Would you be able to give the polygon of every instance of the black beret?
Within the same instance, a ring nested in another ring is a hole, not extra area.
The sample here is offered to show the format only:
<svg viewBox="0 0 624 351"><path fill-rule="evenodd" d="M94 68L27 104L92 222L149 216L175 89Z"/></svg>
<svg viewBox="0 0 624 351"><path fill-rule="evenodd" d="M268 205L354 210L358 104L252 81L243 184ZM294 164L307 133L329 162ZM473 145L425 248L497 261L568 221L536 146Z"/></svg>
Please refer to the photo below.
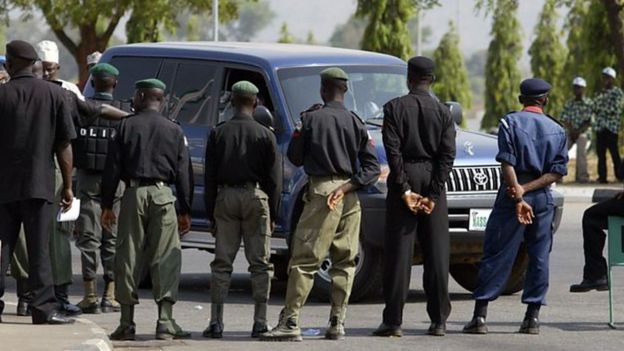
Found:
<svg viewBox="0 0 624 351"><path fill-rule="evenodd" d="M528 97L540 97L545 95L552 89L551 85L547 82L541 79L535 78L531 78L525 80L521 82L520 89L521 95Z"/></svg>
<svg viewBox="0 0 624 351"><path fill-rule="evenodd" d="M27 42L20 40L14 40L6 44L6 52L7 56L12 57L20 58L28 60L37 60L38 56L36 51L32 45Z"/></svg>
<svg viewBox="0 0 624 351"><path fill-rule="evenodd" d="M435 65L434 61L429 58L422 56L417 56L412 58L408 62L408 74L414 74L420 76L434 75Z"/></svg>

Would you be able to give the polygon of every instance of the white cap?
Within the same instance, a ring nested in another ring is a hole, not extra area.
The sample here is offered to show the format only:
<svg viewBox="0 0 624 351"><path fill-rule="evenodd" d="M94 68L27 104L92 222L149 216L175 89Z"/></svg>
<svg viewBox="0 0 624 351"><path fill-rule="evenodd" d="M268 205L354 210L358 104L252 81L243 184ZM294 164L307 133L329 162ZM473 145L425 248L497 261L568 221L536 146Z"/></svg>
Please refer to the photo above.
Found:
<svg viewBox="0 0 624 351"><path fill-rule="evenodd" d="M102 55L99 51L96 51L87 56L87 65L96 64L98 63Z"/></svg>
<svg viewBox="0 0 624 351"><path fill-rule="evenodd" d="M575 77L572 83L574 87L575 86L586 87L587 85L586 81L584 78L580 77Z"/></svg>
<svg viewBox="0 0 624 351"><path fill-rule="evenodd" d="M42 61L46 62L59 63L59 52L57 44L53 41L43 40L36 45L36 49L39 57Z"/></svg>
<svg viewBox="0 0 624 351"><path fill-rule="evenodd" d="M616 72L613 68L609 67L607 67L603 69L602 74L607 75L615 79L616 77Z"/></svg>

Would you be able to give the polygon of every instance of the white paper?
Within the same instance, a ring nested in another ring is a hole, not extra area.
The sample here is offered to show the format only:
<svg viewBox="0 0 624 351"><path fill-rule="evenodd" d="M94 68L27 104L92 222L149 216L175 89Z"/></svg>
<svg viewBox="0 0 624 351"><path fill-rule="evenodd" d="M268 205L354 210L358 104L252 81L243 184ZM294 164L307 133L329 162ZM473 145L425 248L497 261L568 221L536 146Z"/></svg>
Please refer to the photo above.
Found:
<svg viewBox="0 0 624 351"><path fill-rule="evenodd" d="M63 208L59 209L59 211L57 215L57 221L60 222L74 221L78 218L80 211L80 200L76 198L74 198L71 208L66 212L62 212Z"/></svg>

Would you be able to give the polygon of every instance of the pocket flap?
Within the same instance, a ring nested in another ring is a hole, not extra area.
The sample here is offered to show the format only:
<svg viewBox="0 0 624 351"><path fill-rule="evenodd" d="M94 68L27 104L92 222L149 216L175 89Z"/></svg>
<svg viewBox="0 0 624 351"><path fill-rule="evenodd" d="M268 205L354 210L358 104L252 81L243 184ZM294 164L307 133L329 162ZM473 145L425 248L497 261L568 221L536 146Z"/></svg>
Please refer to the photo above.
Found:
<svg viewBox="0 0 624 351"><path fill-rule="evenodd" d="M152 194L152 202L157 205L164 205L176 202L176 198L172 193L170 189L166 190L168 191L160 191L156 193Z"/></svg>

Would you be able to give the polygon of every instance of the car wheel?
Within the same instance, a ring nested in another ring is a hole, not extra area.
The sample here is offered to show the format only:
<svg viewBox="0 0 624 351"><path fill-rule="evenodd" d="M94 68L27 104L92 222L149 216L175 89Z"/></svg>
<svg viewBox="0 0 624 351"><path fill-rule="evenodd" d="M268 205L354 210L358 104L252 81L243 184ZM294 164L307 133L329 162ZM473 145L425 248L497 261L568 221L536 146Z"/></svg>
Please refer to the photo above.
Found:
<svg viewBox="0 0 624 351"><path fill-rule="evenodd" d="M503 295L509 295L521 291L523 288L526 270L528 263L528 257L525 244L522 244L520 248L512 269L511 273L506 285ZM479 263L469 263L465 264L454 264L450 265L450 274L457 283L465 289L472 292L476 289L478 281Z"/></svg>
<svg viewBox="0 0 624 351"><path fill-rule="evenodd" d="M360 241L359 253L356 259L355 275L350 300L352 302L356 302L368 298L379 296L381 292L382 284L382 251L370 245L362 244ZM331 266L331 261L328 256L322 263L316 275L312 295L319 300L328 301L330 296L331 280L330 272Z"/></svg>

